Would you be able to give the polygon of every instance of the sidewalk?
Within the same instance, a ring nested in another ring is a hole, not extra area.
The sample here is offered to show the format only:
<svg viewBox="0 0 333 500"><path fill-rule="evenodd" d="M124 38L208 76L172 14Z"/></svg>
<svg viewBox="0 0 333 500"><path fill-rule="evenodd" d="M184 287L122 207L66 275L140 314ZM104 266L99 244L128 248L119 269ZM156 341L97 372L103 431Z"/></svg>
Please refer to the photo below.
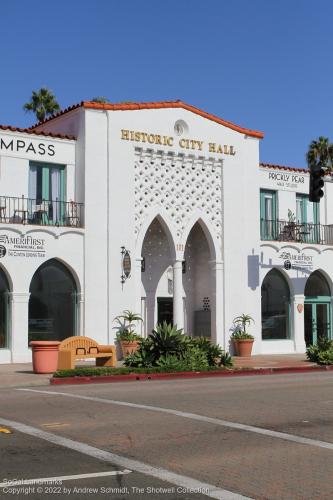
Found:
<svg viewBox="0 0 333 500"><path fill-rule="evenodd" d="M34 374L32 370L32 363L27 363L23 364L0 364L0 389L4 389L12 387L40 386L45 385L49 385L49 381L52 376L51 374ZM305 354L288 354L286 355L256 355L246 358L234 357L233 359L235 368L293 368L291 369L318 366L306 360ZM89 362L90 366L94 363ZM89 364L85 363L86 367Z"/></svg>
<svg viewBox="0 0 333 500"><path fill-rule="evenodd" d="M53 374L34 374L32 368L32 363L20 363L18 364L0 364L0 389L4 389L12 387L38 386L43 385L49 385L49 381Z"/></svg>
<svg viewBox="0 0 333 500"><path fill-rule="evenodd" d="M234 366L238 368L278 368L302 368L306 367L317 366L315 363L308 361L305 354L286 354L284 355L254 355L250 357L233 357Z"/></svg>

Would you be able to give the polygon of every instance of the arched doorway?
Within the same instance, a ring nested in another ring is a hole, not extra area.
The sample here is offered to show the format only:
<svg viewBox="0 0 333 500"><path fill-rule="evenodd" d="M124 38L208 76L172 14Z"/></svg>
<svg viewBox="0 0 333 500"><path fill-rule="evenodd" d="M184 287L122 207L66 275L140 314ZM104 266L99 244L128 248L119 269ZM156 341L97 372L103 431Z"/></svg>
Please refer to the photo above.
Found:
<svg viewBox="0 0 333 500"><path fill-rule="evenodd" d="M77 290L75 281L71 273L62 263L55 259L46 262L38 268L33 277L30 285L29 314L29 341L34 340L62 340L76 334L77 316Z"/></svg>
<svg viewBox="0 0 333 500"><path fill-rule="evenodd" d="M2 269L0 269L0 349L9 348L9 303L9 284L6 276Z"/></svg>
<svg viewBox="0 0 333 500"><path fill-rule="evenodd" d="M305 297L304 320L304 327L305 341L306 345L316 344L319 338L331 338L331 291L328 283L323 274L319 271L314 271L307 280L304 293Z"/></svg>
<svg viewBox="0 0 333 500"><path fill-rule="evenodd" d="M290 338L290 292L288 284L283 275L277 269L272 269L264 278L261 289L261 304L262 340L281 340Z"/></svg>
<svg viewBox="0 0 333 500"><path fill-rule="evenodd" d="M211 265L212 258L208 241L203 229L198 221L192 228L189 234L186 242L183 266L183 284L185 295L185 331L192 336L199 336L212 337L212 313L215 307L214 301L215 295Z"/></svg>
<svg viewBox="0 0 333 500"><path fill-rule="evenodd" d="M141 296L143 300L142 315L145 319L145 334L149 334L157 323L165 322L173 324L173 262L174 260L170 240L171 236L167 233L167 229L157 216L151 223L147 230L142 246L142 270L141 274L142 286L142 291Z"/></svg>

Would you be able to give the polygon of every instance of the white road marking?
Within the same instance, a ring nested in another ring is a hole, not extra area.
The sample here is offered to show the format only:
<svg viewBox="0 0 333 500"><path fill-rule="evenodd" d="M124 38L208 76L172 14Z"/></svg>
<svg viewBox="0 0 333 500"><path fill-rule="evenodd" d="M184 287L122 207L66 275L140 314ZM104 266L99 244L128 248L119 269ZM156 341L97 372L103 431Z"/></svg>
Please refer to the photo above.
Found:
<svg viewBox="0 0 333 500"><path fill-rule="evenodd" d="M126 469L122 471L108 471L104 472L90 473L74 475L61 476L44 478L39 478L22 480L12 481L8 480L7 482L0 483L0 488L9 488L7 487L26 485L47 483L51 483L57 481L61 481L82 479L91 478L111 476L130 474L132 471Z"/></svg>
<svg viewBox="0 0 333 500"><path fill-rule="evenodd" d="M224 420L193 413L185 412L173 409L139 404L88 396L78 395L70 393L66 393L53 391L47 391L21 388L15 390L40 393L55 396L62 396L97 402L107 404L130 407L146 410L170 414L184 418L210 423L217 425L239 430L246 431L271 437L306 445L333 450L333 443L303 437L287 433L280 432L254 426Z"/></svg>
<svg viewBox="0 0 333 500"><path fill-rule="evenodd" d="M0 425L6 425L20 432L39 438L56 445L64 447L109 463L134 471L147 475L189 490L196 490L201 494L211 498L222 500L252 500L247 497L216 487L217 486L202 482L189 477L174 473L168 470L154 467L139 461L131 459L91 446L87 444L47 432L18 422L0 418Z"/></svg>

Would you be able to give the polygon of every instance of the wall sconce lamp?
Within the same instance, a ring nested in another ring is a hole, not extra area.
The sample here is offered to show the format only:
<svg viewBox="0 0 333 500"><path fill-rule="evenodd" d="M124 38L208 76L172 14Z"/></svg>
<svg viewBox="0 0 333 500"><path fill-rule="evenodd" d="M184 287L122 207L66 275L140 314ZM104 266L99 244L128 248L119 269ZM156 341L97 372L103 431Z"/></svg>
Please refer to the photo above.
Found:
<svg viewBox="0 0 333 500"><path fill-rule="evenodd" d="M121 264L122 268L121 281L122 285L124 284L126 280L130 277L131 273L131 260L130 253L123 245L121 248Z"/></svg>

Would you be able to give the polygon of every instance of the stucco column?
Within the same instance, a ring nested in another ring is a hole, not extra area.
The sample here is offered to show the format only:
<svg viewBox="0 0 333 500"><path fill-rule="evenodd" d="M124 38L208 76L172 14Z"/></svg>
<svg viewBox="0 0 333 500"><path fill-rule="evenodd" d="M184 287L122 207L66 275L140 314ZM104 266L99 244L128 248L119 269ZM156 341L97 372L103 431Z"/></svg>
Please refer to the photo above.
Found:
<svg viewBox="0 0 333 500"><path fill-rule="evenodd" d="M28 329L29 307L29 301L30 293L21 293L13 292L9 293L11 310L11 340L12 362L32 362L32 357L31 352L28 346Z"/></svg>
<svg viewBox="0 0 333 500"><path fill-rule="evenodd" d="M222 261L210 261L211 275L211 333L212 339L215 343L219 344L225 349L224 320L223 291L223 277L224 265Z"/></svg>
<svg viewBox="0 0 333 500"><path fill-rule="evenodd" d="M84 336L85 335L84 326L84 294L82 293L78 293L77 296L77 320L78 322L76 330L76 334L80 336Z"/></svg>
<svg viewBox="0 0 333 500"><path fill-rule="evenodd" d="M174 325L177 325L177 329L184 328L184 318L183 295L182 272L182 260L179 259L174 262L173 267L173 321Z"/></svg>
<svg viewBox="0 0 333 500"><path fill-rule="evenodd" d="M142 315L141 299L141 295L142 281L141 277L142 257L136 257L135 260L134 265L134 269L135 291L135 313Z"/></svg>
<svg viewBox="0 0 333 500"><path fill-rule="evenodd" d="M330 313L330 317L329 315L330 321L330 331L327 333L332 336L330 337L333 338L333 327L332 323L333 315L333 296L331 296Z"/></svg>
<svg viewBox="0 0 333 500"><path fill-rule="evenodd" d="M294 341L294 346L295 352L300 353L304 353L306 349L305 341L304 336L304 295L298 294L291 297L291 337Z"/></svg>

